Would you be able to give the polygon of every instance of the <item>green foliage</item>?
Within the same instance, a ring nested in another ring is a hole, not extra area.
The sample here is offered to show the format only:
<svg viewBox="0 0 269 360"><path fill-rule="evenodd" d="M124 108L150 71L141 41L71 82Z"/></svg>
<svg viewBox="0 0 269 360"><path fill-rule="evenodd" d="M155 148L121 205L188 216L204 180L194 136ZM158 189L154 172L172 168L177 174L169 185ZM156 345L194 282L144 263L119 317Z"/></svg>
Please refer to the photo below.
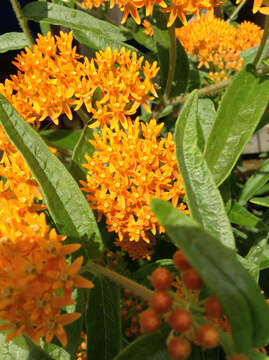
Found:
<svg viewBox="0 0 269 360"><path fill-rule="evenodd" d="M249 65L236 75L236 76L226 91L218 110L216 119L207 140L205 148L205 158L218 186L228 177L254 131L267 106L269 94L269 79L256 76L254 69Z"/></svg>
<svg viewBox="0 0 269 360"><path fill-rule="evenodd" d="M21 49L29 45L29 43L24 33L22 32L9 32L11 33L6 33L2 35L0 35L0 53L3 53L8 51Z"/></svg>
<svg viewBox="0 0 269 360"><path fill-rule="evenodd" d="M98 256L102 247L102 240L93 214L84 196L73 178L63 165L50 151L39 135L26 123L5 98L1 94L0 101L0 122L10 139L21 153L35 177L39 183L47 206L53 219L56 224L59 231L71 238L80 238L86 236L88 244L91 249L91 256Z"/></svg>
<svg viewBox="0 0 269 360"><path fill-rule="evenodd" d="M198 97L197 92L193 92L188 99L179 115L176 126L175 138L178 163L180 172L183 178L188 205L192 216L195 220L201 224L203 228L212 234L227 246L234 247L234 240L230 224L226 214L223 202L212 175L209 170L206 162L199 148L199 128L198 107Z"/></svg>
<svg viewBox="0 0 269 360"><path fill-rule="evenodd" d="M88 359L94 358L98 355L97 359L108 360L113 359L115 355L117 355L120 350L121 344L121 329L120 306L120 294L119 287L109 280L102 277L96 277L94 280L94 287L91 291L87 308L86 320L87 334L87 355Z"/></svg>
<svg viewBox="0 0 269 360"><path fill-rule="evenodd" d="M44 130L39 132L39 134L48 145L59 149L72 150L73 150L77 142L81 135L81 130L59 130L55 129L57 130Z"/></svg>

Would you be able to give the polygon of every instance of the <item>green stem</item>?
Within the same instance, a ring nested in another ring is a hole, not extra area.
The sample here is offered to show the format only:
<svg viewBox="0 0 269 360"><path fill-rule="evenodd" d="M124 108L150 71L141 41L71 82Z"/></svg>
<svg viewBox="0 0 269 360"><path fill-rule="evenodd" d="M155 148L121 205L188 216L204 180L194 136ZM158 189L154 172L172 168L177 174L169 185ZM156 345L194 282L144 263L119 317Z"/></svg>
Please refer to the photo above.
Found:
<svg viewBox="0 0 269 360"><path fill-rule="evenodd" d="M164 93L164 100L166 101L168 98L171 90L172 84L172 82L174 78L176 63L176 40L175 31L175 27L174 25L170 27L169 27L168 31L169 31L170 44L169 51L169 68L168 77L165 90Z"/></svg>
<svg viewBox="0 0 269 360"><path fill-rule="evenodd" d="M104 276L116 283L138 295L143 299L146 300L150 300L151 297L153 293L153 291L139 284L134 281L111 270L107 268L97 264L89 260L85 266L84 265L83 270L86 270L90 272L95 275L99 275Z"/></svg>
<svg viewBox="0 0 269 360"><path fill-rule="evenodd" d="M253 62L253 65L256 67L261 57L267 40L269 32L269 16L266 16L265 20L265 24L263 36L259 47L255 58Z"/></svg>
<svg viewBox="0 0 269 360"><path fill-rule="evenodd" d="M241 9L245 4L247 1L248 0L243 0L236 8L227 21L227 23L230 23L235 17L236 19L236 17Z"/></svg>
<svg viewBox="0 0 269 360"><path fill-rule="evenodd" d="M229 79L225 80L224 80L215 84L214 84L198 90L198 93L199 97L203 97L205 96L212 95L224 89L232 82L232 78ZM191 94L187 94L183 96L178 96L170 99L170 100L167 101L166 105L172 104L173 105L183 103L187 100L190 95Z"/></svg>
<svg viewBox="0 0 269 360"><path fill-rule="evenodd" d="M11 4L16 16L21 28L23 31L29 43L29 45L32 49L32 45L34 42L32 35L29 29L27 21L23 16L23 14L19 3L18 0L10 0Z"/></svg>

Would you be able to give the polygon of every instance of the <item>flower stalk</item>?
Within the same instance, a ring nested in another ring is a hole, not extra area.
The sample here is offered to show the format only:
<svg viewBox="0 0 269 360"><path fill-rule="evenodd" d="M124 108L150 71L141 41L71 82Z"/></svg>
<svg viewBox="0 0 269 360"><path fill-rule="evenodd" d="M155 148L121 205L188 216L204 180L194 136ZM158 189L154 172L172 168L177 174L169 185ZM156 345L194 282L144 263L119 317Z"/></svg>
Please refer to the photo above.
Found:
<svg viewBox="0 0 269 360"><path fill-rule="evenodd" d="M14 11L20 26L24 33L29 43L29 47L32 48L32 45L34 42L32 35L29 29L27 20L23 17L23 15L22 10L18 1L19 0L10 0L10 2Z"/></svg>
<svg viewBox="0 0 269 360"><path fill-rule="evenodd" d="M84 271L88 271L93 274L96 275L100 275L105 277L111 280L121 286L140 296L142 299L146 300L150 300L151 297L153 293L153 291L139 284L134 281L111 270L107 268L97 264L89 260L82 270Z"/></svg>
<svg viewBox="0 0 269 360"><path fill-rule="evenodd" d="M172 82L174 78L176 63L176 40L175 31L175 27L174 25L168 28L170 42L169 55L169 68L168 77L165 90L164 93L164 100L166 101L168 98L170 94L172 85Z"/></svg>
<svg viewBox="0 0 269 360"><path fill-rule="evenodd" d="M266 16L265 20L265 24L263 36L259 47L255 58L253 62L253 65L256 67L263 53L264 48L269 34L269 16Z"/></svg>

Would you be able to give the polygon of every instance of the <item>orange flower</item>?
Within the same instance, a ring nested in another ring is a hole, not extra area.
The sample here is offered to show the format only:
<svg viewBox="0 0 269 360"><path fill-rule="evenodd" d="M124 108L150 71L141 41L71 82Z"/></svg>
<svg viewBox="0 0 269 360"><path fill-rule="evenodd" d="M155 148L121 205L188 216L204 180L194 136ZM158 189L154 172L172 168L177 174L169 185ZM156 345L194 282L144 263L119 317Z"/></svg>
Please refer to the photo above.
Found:
<svg viewBox="0 0 269 360"><path fill-rule="evenodd" d="M83 259L79 258L68 267L65 257L77 250L81 244L74 244L64 245L65 237L57 234L54 229L50 230L46 222L45 214L32 211L17 199L0 196L0 316L4 323L0 326L0 330L8 330L6 342L24 333L38 343L41 337L45 337L46 341L51 341L54 335L58 337L64 347L66 343L66 334L63 326L79 317L78 313L61 315L61 308L75 303L70 296L72 295L73 286L90 288L94 285L89 281L77 275ZM59 290L63 290L64 296L59 296Z"/></svg>
<svg viewBox="0 0 269 360"><path fill-rule="evenodd" d="M145 29L144 32L145 34L152 37L153 35L153 30L151 26L150 22L145 19L144 19L142 24Z"/></svg>
<svg viewBox="0 0 269 360"><path fill-rule="evenodd" d="M88 169L87 182L81 181L83 186L82 190L86 192L92 208L98 211L98 220L105 214L108 231L115 231L119 237L117 243L134 258L140 258L147 257L154 242L152 235L164 231L151 211L149 204L151 199L155 197L170 201L181 210L185 212L185 206L177 201L185 195L182 180L178 171L175 153L175 146L170 133L167 138L157 139L164 124L157 125L156 120L151 120L148 124L140 123L138 117L133 124L129 118L124 130L117 126L112 129L106 126L102 130L102 135L94 134L95 140L89 140L96 149L92 157L86 156L87 164L83 165Z"/></svg>
<svg viewBox="0 0 269 360"><path fill-rule="evenodd" d="M146 60L143 66L143 57L138 58L135 52L131 53L124 48L112 52L110 48L96 53L96 57L90 60L77 54L76 47L72 48L73 37L71 31L68 35L61 32L59 37L53 38L50 33L45 37L39 35L37 43L32 50L26 48L25 52L18 56L15 64L19 70L18 74L6 80L4 84L0 84L0 91L10 102L27 122L37 125L49 116L57 125L60 114L64 114L72 120L72 110L78 111L83 104L96 122L93 126L103 125L107 123L111 124L120 119L123 125L126 124L126 117L135 114L141 104L148 112L150 109L147 102L157 96L153 80L159 69L155 61L151 66ZM101 99L94 100L94 95L97 88L101 89Z"/></svg>
<svg viewBox="0 0 269 360"><path fill-rule="evenodd" d="M263 32L257 25L249 22L245 22L239 25L237 29L221 19L216 18L210 14L206 14L186 25L180 28L176 29L176 35L188 54L197 58L199 68L203 66L210 70L209 78L216 82L227 78L230 71L237 71L241 69L243 62L243 58L240 58L240 53L249 48L258 45L261 39Z"/></svg>

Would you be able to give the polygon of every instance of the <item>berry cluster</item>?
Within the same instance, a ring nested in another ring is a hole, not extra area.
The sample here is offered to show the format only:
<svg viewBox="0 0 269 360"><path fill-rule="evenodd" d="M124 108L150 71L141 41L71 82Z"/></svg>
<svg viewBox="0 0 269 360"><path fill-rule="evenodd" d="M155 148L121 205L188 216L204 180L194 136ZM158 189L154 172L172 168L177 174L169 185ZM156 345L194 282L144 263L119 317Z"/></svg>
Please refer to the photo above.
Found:
<svg viewBox="0 0 269 360"><path fill-rule="evenodd" d="M82 341L77 351L76 356L76 360L87 360L87 343L86 334L83 332L81 332L81 335Z"/></svg>
<svg viewBox="0 0 269 360"><path fill-rule="evenodd" d="M146 300L143 301L140 297L134 294L128 289L124 289L121 297L122 301L121 319L122 323L122 327L124 330L124 334L128 339L133 340L138 336L141 335L141 327L139 321L139 315L145 308L148 304L148 301Z"/></svg>
<svg viewBox="0 0 269 360"><path fill-rule="evenodd" d="M163 318L171 327L171 332L167 340L168 352L173 360L183 360L188 358L191 353L191 342L205 349L211 349L215 347L219 344L219 329L225 330L222 325L223 319L223 314L221 306L214 295L207 297L206 300L200 300L200 290L203 286L203 282L197 272L191 266L181 251L177 250L174 254L173 259L174 267L180 272L181 280L183 287L183 296L172 290L172 286L174 285L172 273L165 268L157 268L152 274L150 279L151 283L155 290L151 298L150 307L141 313L140 318L140 325L143 333L153 332L159 329Z"/></svg>

